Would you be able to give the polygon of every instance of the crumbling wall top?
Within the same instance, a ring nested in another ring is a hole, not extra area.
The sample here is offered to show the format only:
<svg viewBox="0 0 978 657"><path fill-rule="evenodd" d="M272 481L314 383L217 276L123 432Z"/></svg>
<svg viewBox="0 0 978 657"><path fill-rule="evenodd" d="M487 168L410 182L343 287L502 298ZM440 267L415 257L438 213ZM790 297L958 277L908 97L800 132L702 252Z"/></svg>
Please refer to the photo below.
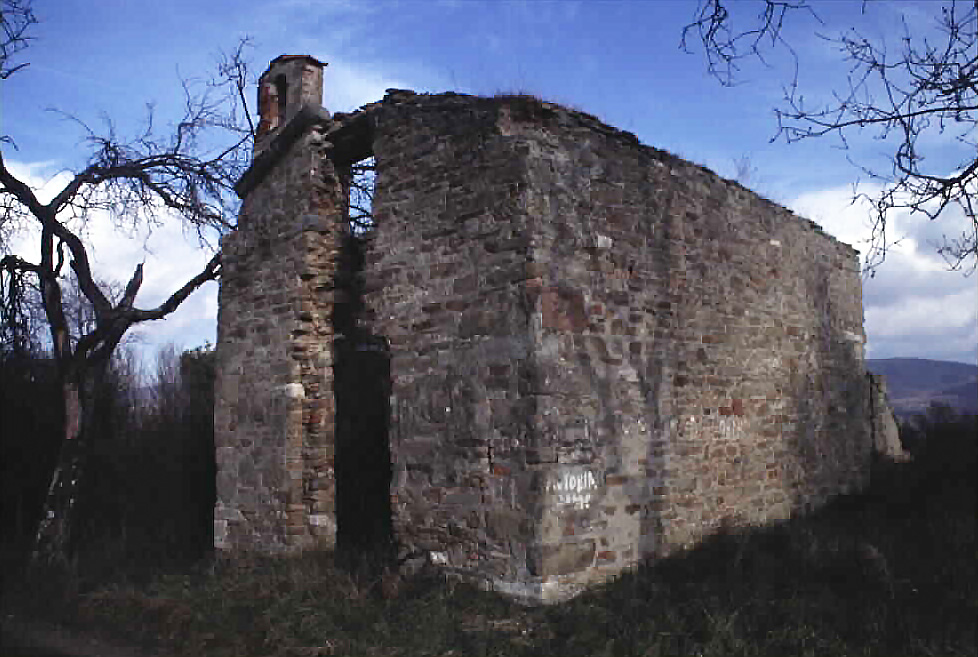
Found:
<svg viewBox="0 0 978 657"><path fill-rule="evenodd" d="M757 202L772 206L792 217L805 227L855 254L859 253L857 249L825 232L820 225L775 202L763 197L734 180L724 178L705 166L690 162L665 150L644 144L634 133L611 126L592 114L541 99L531 94L498 94L494 96L475 96L451 92L433 94L416 92L412 90L391 88L387 90L382 100L364 105L352 113L338 113L333 117L337 124L331 129L338 139L343 132L353 132L352 126L369 124L369 115L391 105L416 105L431 109L482 105L488 109L493 106L507 108L510 121L538 124L542 129L558 129L562 131L580 130L605 136L635 149L675 171L677 176L693 179L704 176L712 180L718 180L755 198Z"/></svg>
<svg viewBox="0 0 978 657"><path fill-rule="evenodd" d="M493 96L474 96L452 92L432 94L403 89L387 89L383 99L362 106L354 112L331 115L321 105L323 90L323 68L326 64L308 55L281 55L273 60L260 80L260 124L256 141L254 164L238 184L237 189L242 196L260 179L262 171L305 129L316 123L324 124L334 148L333 153L339 160L356 161L370 155L370 136L374 113L393 106L410 105L447 109L480 106L487 110L506 108L506 121L536 124L542 129L581 130L613 139L670 168L678 176L693 179L703 176L718 180L755 198L757 202L774 206L796 219L800 224L858 255L857 250L823 231L818 224L758 195L735 181L723 178L706 167L687 161L667 151L643 144L635 134L613 127L591 114L543 100L530 94L500 94Z"/></svg>

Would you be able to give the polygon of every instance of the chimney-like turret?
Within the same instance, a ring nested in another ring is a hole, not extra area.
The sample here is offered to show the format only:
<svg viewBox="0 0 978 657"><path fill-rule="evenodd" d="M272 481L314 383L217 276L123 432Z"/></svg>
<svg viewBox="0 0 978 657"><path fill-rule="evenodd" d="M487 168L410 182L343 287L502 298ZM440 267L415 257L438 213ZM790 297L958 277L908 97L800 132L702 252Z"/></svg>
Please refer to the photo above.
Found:
<svg viewBox="0 0 978 657"><path fill-rule="evenodd" d="M264 151L270 141L299 111L303 106L322 107L323 85L323 69L327 64L307 55L281 55L273 60L259 80L258 110L260 119L255 142L254 156Z"/></svg>

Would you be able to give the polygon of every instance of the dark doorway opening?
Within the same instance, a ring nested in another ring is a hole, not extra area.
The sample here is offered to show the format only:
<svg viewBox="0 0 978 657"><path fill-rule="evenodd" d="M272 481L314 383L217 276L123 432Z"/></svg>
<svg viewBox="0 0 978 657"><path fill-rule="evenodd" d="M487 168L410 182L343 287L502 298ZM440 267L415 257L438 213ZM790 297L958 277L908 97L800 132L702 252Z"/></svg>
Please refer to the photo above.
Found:
<svg viewBox="0 0 978 657"><path fill-rule="evenodd" d="M372 159L351 166L345 183L349 191L348 225L343 235L333 320L334 334L334 379L336 443L335 465L336 486L337 551L343 561L352 564L391 558L393 551L393 537L390 502L391 463L389 437L390 356L387 339L371 332L366 322L364 300L364 268L374 229L371 213L373 182Z"/></svg>

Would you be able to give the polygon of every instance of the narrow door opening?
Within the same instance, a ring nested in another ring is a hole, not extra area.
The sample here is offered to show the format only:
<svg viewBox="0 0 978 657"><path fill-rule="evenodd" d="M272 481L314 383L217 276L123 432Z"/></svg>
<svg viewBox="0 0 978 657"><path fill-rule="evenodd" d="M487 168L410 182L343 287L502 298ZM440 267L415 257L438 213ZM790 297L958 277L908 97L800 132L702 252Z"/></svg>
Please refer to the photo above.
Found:
<svg viewBox="0 0 978 657"><path fill-rule="evenodd" d="M371 211L374 182L373 157L352 165L344 182L348 187L349 201L348 228L344 231L334 313L334 392L336 403L336 509L338 529L337 542L338 551L344 560L353 563L390 556L393 540L390 503L391 460L388 433L389 423L390 359L387 341L369 330L364 313L364 266L375 228Z"/></svg>

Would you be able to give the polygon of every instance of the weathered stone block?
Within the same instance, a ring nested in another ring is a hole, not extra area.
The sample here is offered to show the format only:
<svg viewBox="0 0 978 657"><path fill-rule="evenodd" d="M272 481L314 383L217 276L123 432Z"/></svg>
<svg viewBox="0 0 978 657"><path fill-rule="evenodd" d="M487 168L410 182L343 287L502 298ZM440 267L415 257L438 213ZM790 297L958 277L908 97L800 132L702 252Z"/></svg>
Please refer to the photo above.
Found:
<svg viewBox="0 0 978 657"><path fill-rule="evenodd" d="M596 551L596 545L594 540L590 539L578 542L554 544L532 545L527 550L527 567L531 575L545 578L576 573L586 569L593 564Z"/></svg>

